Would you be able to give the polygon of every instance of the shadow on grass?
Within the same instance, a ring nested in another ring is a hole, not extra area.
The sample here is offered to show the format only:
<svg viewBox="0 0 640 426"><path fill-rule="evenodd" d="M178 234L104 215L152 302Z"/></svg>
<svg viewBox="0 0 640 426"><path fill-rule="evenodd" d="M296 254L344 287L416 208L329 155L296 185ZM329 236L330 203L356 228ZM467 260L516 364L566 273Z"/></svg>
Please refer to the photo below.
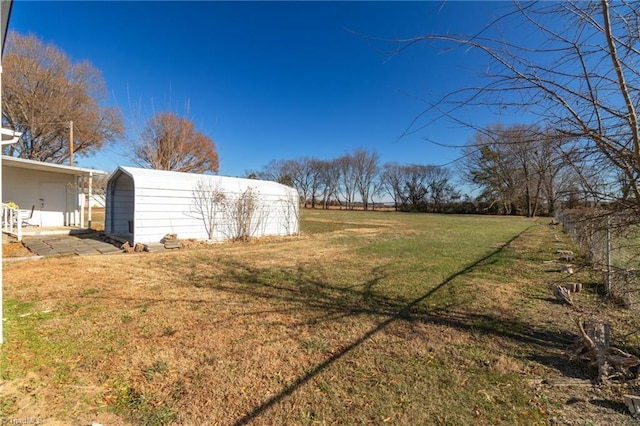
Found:
<svg viewBox="0 0 640 426"><path fill-rule="evenodd" d="M628 414L628 409L626 404L622 402L616 402L604 399L593 399L588 401L590 404L608 409L623 414Z"/></svg>
<svg viewBox="0 0 640 426"><path fill-rule="evenodd" d="M451 275L419 297L409 300L388 297L375 292L376 285L385 277L384 268L377 268L372 271L372 278L356 287L338 287L319 279L309 278L302 267L294 274L275 275L271 269L265 271L235 262L225 263L228 267L225 277L235 285L209 284L212 289L297 304L303 309L321 312L321 318L326 320L363 314L375 315L384 318L380 323L340 350L308 370L276 394L255 407L245 415L235 421L233 425L245 425L259 417L263 413L289 396L333 364L396 321L419 322L442 325L469 332L496 336L536 347L545 354L550 348L564 349L571 343L573 336L556 334L534 328L530 325L516 320L500 318L488 315L468 314L453 314L447 311L429 312L420 305L457 278L469 273L490 261L529 229L513 237L505 244L457 272ZM564 369L562 359L533 355L540 361L551 365L571 374L569 370Z"/></svg>
<svg viewBox="0 0 640 426"><path fill-rule="evenodd" d="M472 334L479 337L492 336L529 346L524 358L552 367L568 377L588 378L588 372L567 362L565 357L557 354L572 344L575 334L550 332L518 319L468 312L453 312L445 308L428 308L423 304L458 278L497 261L497 257L516 240L529 230L528 228L515 236L506 243L449 276L418 297L411 299L402 296L390 297L377 287L390 276L388 265L373 268L361 282L346 286L332 283L313 268L303 265L287 270L274 268L262 269L231 260L220 260L222 281L219 276L194 276L189 284L199 287L261 299L278 303L272 308L240 313L218 321L219 324L234 320L239 316L258 316L272 312L305 312L304 323L315 323L365 315L380 318L380 322L346 346L309 369L275 394L235 421L234 425L248 424L279 403L358 347L395 322L401 322L441 325ZM144 299L150 303L164 303L168 299L161 297L157 299ZM183 299L189 303L207 303L207 300ZM104 298L93 294L89 298ZM541 299L554 303L555 299Z"/></svg>
<svg viewBox="0 0 640 426"><path fill-rule="evenodd" d="M263 269L227 259L218 260L222 270L220 275L210 276L195 274L188 285L270 301L277 303L267 308L234 314L228 318L219 319L218 324L232 321L240 316L259 316L272 312L289 312L304 311L304 323L315 323L365 315L380 319L378 324L330 356L310 368L275 394L235 421L234 425L248 424L304 386L336 362L343 358L374 336L396 322L418 323L440 325L472 334L481 338L492 336L529 346L524 356L529 360L552 367L569 377L586 378L588 373L570 364L558 352L570 345L575 336L568 333L557 333L538 328L518 319L468 312L454 312L441 307L434 309L423 304L458 278L497 262L499 256L516 240L529 230L528 228L487 254L447 277L418 297L389 296L379 287L387 279L392 278L389 265L375 267L352 286L333 283L312 266L301 265L291 269ZM171 299L190 303L207 304L208 300L188 299ZM165 297L143 299L149 303L166 303ZM90 294L81 296L98 299L111 297L98 294ZM126 300L142 300L137 297ZM556 299L540 299L552 302Z"/></svg>

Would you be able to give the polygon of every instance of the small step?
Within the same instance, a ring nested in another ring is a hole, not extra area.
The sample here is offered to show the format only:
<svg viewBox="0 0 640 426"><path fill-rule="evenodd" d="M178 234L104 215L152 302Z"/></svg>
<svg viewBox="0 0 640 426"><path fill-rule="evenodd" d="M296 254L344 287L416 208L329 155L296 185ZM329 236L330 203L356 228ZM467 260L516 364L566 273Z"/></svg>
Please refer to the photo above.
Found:
<svg viewBox="0 0 640 426"><path fill-rule="evenodd" d="M149 244L145 244L145 251L153 253L156 252L166 251L165 250L164 244L160 243L147 243Z"/></svg>
<svg viewBox="0 0 640 426"><path fill-rule="evenodd" d="M178 241L167 241L164 243L164 247L167 249L177 249L181 248L181 243Z"/></svg>

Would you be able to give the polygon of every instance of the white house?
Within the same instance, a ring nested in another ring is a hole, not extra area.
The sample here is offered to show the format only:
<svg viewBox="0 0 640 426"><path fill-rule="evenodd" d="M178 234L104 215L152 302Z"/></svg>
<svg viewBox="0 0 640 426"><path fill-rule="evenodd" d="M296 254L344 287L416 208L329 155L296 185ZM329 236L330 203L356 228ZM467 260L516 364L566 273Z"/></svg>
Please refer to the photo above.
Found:
<svg viewBox="0 0 640 426"><path fill-rule="evenodd" d="M18 205L21 212L23 224L40 227L85 227L84 207L81 203L79 195L91 186L90 182L94 177L108 174L103 171L42 162L6 156L2 156L2 189L3 203L13 202Z"/></svg>
<svg viewBox="0 0 640 426"><path fill-rule="evenodd" d="M295 189L275 182L208 175L125 167L118 167L109 177L107 185L105 219L105 233L125 238L132 243L158 243L166 234L176 234L179 239L192 239L222 241L239 237L239 228L243 228L247 236L254 237L269 235L290 235L299 232L298 211L299 196ZM251 202L242 204L241 199Z"/></svg>

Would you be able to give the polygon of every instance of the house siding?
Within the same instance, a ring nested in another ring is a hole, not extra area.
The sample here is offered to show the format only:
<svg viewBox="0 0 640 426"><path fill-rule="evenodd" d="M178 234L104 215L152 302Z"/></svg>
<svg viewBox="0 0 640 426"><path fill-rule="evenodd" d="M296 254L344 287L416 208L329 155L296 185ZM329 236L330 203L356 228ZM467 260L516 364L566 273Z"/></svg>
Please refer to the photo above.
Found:
<svg viewBox="0 0 640 426"><path fill-rule="evenodd" d="M73 193L74 189L74 177L69 175L62 175L57 173L20 168L9 165L3 165L3 202L13 201L19 205L21 209L31 212L33 206L34 212L29 223L40 226L54 226L77 225L79 220L79 206Z"/></svg>

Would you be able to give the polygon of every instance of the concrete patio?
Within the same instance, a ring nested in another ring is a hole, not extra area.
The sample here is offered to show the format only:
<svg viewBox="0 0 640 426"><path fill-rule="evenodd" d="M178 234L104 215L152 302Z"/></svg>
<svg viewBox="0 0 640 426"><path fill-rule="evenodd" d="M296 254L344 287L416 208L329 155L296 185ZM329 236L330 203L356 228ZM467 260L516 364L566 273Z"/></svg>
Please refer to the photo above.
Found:
<svg viewBox="0 0 640 426"><path fill-rule="evenodd" d="M22 241L25 246L36 255L41 256L71 255L71 254L84 256L90 255L122 253L122 250L110 243L103 241L98 233L86 233L75 235L54 235L32 236L25 236Z"/></svg>

